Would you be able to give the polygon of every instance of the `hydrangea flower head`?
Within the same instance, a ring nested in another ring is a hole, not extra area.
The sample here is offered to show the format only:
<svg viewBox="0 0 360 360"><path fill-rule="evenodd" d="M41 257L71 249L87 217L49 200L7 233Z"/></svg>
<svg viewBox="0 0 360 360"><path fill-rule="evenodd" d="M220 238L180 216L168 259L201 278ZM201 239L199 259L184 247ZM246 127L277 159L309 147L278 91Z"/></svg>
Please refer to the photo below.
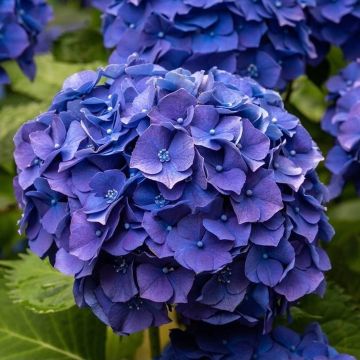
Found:
<svg viewBox="0 0 360 360"><path fill-rule="evenodd" d="M107 48L115 49L110 58L110 63L123 63L129 54L136 52L151 62L154 62L171 69L181 66L192 71L204 69L208 70L215 65L230 72L236 72L243 76L250 76L264 86L271 88L283 88L287 83L303 73L306 61L317 57L314 45L310 39L309 28L306 22L307 9L314 6L314 1L278 0L243 1L227 0L198 1L190 0L164 1L166 0L138 1L115 0L103 1L93 0L93 4L103 12L103 25L104 43Z"/></svg>
<svg viewBox="0 0 360 360"><path fill-rule="evenodd" d="M97 71L84 71L68 78L47 112L24 125L15 136L15 158L18 169L14 187L24 212L21 224L29 239L29 247L41 257L49 256L55 267L75 278L75 296L79 306L89 306L99 318L119 333L130 333L167 322L167 307L174 306L185 317L215 324L223 324L235 321L253 325L259 323L269 330L273 316L304 295L322 291L325 271L330 267L326 253L320 248L320 240L330 240L332 232L324 211L325 192L315 173L315 167L322 158L310 136L295 117L285 111L280 95L262 87L250 78L242 78L217 69L192 73L183 69L168 71L132 56L122 65L113 64Z"/></svg>
<svg viewBox="0 0 360 360"><path fill-rule="evenodd" d="M247 327L237 325L217 326L211 326L207 324L199 323L192 323L185 331L177 329L171 330L170 337L171 342L167 347L162 355L161 360L207 359L217 359L221 360L230 359L246 360L255 359L269 359L286 360L290 359L325 360L356 360L353 356L339 353L329 344L327 338L317 323L312 323L308 325L303 334L299 334L291 329L281 326L277 327L271 332L267 334L262 333L259 328L250 329Z"/></svg>
<svg viewBox="0 0 360 360"><path fill-rule="evenodd" d="M16 60L18 64L26 76L33 80L35 74L35 64L33 60L34 51L37 41L37 37L43 29L52 16L52 10L45 0L9 0L0 2L0 61ZM4 69L0 67L0 84L8 83L9 79Z"/></svg>
<svg viewBox="0 0 360 360"><path fill-rule="evenodd" d="M339 196L344 185L348 182L352 182L355 184L358 194L360 194L360 190L359 173L360 169L359 162L360 140L360 62L358 60L350 64L337 75L333 77L328 81L327 85L329 92L329 98L332 102L325 115L322 122L323 129L332 135L336 140L335 146L329 151L325 164L332 174L332 179L329 186L331 198Z"/></svg>
<svg viewBox="0 0 360 360"><path fill-rule="evenodd" d="M310 7L308 11L308 23L310 28L319 54L325 55L327 49L331 44L340 47L343 51L347 60L354 60L360 56L360 47L357 41L360 35L360 8L358 0L344 0L340 1L328 0L316 0L316 7Z"/></svg>

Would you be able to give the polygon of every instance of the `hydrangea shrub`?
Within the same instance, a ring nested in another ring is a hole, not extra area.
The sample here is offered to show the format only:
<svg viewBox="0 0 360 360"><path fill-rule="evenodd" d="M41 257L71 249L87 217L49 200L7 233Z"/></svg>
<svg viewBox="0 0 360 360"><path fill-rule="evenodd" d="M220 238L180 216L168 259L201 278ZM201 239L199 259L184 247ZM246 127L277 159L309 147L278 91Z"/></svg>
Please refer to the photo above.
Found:
<svg viewBox="0 0 360 360"><path fill-rule="evenodd" d="M177 329L171 330L170 337L170 343L162 355L161 360L206 359L216 359L220 360L231 359L243 360L258 359L266 359L287 360L291 359L324 360L332 359L337 360L355 360L355 357L345 354L340 354L333 348L329 344L325 335L317 323L313 323L308 326L303 334L299 334L288 328L281 326L277 327L270 334L264 334L258 329L252 329L237 325L231 325L219 327L204 325L200 323L191 324L185 331Z"/></svg>
<svg viewBox="0 0 360 360"><path fill-rule="evenodd" d="M44 29L49 20L52 18L52 11L46 0L8 0L0 2L0 62L10 60L16 60L21 69L28 78L33 79L36 71L35 64L33 59L38 36ZM9 79L4 69L0 65L0 84L8 83Z"/></svg>
<svg viewBox="0 0 360 360"><path fill-rule="evenodd" d="M21 227L27 234L30 248L41 257L48 256L56 268L75 277L74 292L78 305L91 307L94 313L117 332L126 334L168 322L167 311L172 305L186 318L214 324L226 324L235 321L270 329L274 316L305 295L314 292L321 293L324 286L324 272L330 268L328 257L320 245L320 240L329 241L334 233L325 214L326 193L314 170L322 157L315 143L296 117L287 112L279 95L262 87L255 81L215 69L192 73L183 69L168 71L159 66L143 62L133 55L125 64L108 66L97 71L84 71L68 78L47 112L23 125L15 136L15 158L18 169L15 187L23 212Z"/></svg>
<svg viewBox="0 0 360 360"><path fill-rule="evenodd" d="M329 187L330 196L333 198L341 194L343 187L347 182L351 182L355 184L358 194L360 194L360 179L359 175L360 171L359 161L360 141L360 60L351 63L337 75L333 77L328 81L327 85L329 92L329 100L333 102L328 109L323 119L322 124L323 129L333 136L336 141L335 145L328 153L325 164L332 174L332 178Z"/></svg>

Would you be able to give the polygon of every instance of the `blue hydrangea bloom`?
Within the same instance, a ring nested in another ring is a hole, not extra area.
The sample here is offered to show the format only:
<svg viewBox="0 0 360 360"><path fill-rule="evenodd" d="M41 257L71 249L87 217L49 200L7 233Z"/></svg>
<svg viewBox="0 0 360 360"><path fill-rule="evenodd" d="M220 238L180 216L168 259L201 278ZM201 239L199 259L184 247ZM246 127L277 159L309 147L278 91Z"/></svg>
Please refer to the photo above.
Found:
<svg viewBox="0 0 360 360"><path fill-rule="evenodd" d="M8 0L0 2L0 62L10 60L16 60L21 69L28 78L33 79L36 71L33 58L38 36L44 29L46 25L52 16L52 11L46 0ZM0 66L0 84L8 83L9 79L4 69Z"/></svg>
<svg viewBox="0 0 360 360"><path fill-rule="evenodd" d="M308 21L317 50L320 55L325 55L330 45L334 45L339 47L343 50L345 57L349 60L354 60L360 56L360 46L357 40L360 35L360 8L358 0L343 0L339 1L329 0L316 0L316 6L309 8L308 15Z"/></svg>
<svg viewBox="0 0 360 360"><path fill-rule="evenodd" d="M158 0L145 1L119 0L98 1L93 0L93 5L103 11L103 25L104 43L106 47L114 50L110 58L110 63L124 63L128 55L134 52L139 53L149 61L157 63L170 69L181 66L192 71L209 69L213 66L232 72L236 72L243 76L250 76L267 88L283 88L290 81L304 73L306 62L317 57L317 53L311 38L310 29L307 23L308 10L315 6L315 1L283 0L213 0L209 1L179 0L174 1Z"/></svg>
<svg viewBox="0 0 360 360"><path fill-rule="evenodd" d="M258 359L265 360L269 359L284 360L298 360L302 359L313 360L356 360L353 356L339 353L329 344L327 338L317 323L312 323L308 325L303 334L299 334L288 328L280 326L276 328L271 332L264 335L259 328L250 329L247 327L236 325L220 326L211 326L207 324L199 323L192 323L185 331L177 329L171 330L170 337L171 342L164 351L160 360L185 360L190 359L229 360L245 360Z"/></svg>
<svg viewBox="0 0 360 360"><path fill-rule="evenodd" d="M331 182L329 186L330 194L332 198L339 196L345 183L350 182L354 183L358 193L360 196L360 184L359 173L360 169L359 162L360 140L360 61L358 60L350 64L337 75L333 77L328 81L327 85L329 92L329 100L333 102L328 109L323 119L322 124L323 129L332 135L337 140L334 146L328 153L325 164L332 174Z"/></svg>
<svg viewBox="0 0 360 360"><path fill-rule="evenodd" d="M113 64L96 71L82 71L65 80L62 90L56 95L48 111L22 126L15 136L15 159L19 173L14 182L18 200L23 210L21 229L27 233L30 248L41 257L48 256L55 267L75 278L75 296L79 306L89 306L99 318L119 333L130 333L168 321L167 308L174 305L184 317L219 325L235 321L252 325L259 324L270 330L273 317L306 294L323 291L324 272L330 268L329 259L319 243L331 239L333 233L325 213L326 193L314 170L323 156L297 118L286 112L279 94L265 89L253 80L215 69L192 73L183 69L169 71L131 56L124 65Z"/></svg>

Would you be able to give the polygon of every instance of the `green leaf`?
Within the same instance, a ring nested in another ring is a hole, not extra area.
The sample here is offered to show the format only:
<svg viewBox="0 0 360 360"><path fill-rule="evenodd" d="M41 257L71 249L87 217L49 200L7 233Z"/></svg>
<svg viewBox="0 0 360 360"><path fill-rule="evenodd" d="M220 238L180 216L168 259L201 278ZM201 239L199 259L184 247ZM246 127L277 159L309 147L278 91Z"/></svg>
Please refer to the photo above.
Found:
<svg viewBox="0 0 360 360"><path fill-rule="evenodd" d="M341 49L337 47L333 46L332 46L327 56L327 59L330 65L330 75L333 75L338 74L339 71L345 67L347 63L344 57L344 55Z"/></svg>
<svg viewBox="0 0 360 360"><path fill-rule="evenodd" d="M106 62L108 57L108 53L103 45L103 39L101 34L96 29L87 28L71 32L66 33L56 40L53 47L53 53L56 60L73 63L84 63L96 60Z"/></svg>
<svg viewBox="0 0 360 360"><path fill-rule="evenodd" d="M339 222L360 222L360 199L352 199L354 200L349 200L336 205L336 206L332 207L330 212L329 213L330 218L334 221Z"/></svg>
<svg viewBox="0 0 360 360"><path fill-rule="evenodd" d="M54 60L53 56L49 55L43 55L36 57L37 73L34 83L26 78L16 64L12 62L7 62L4 66L11 79L11 89L15 92L29 97L40 102L46 102L49 106L52 99L56 93L60 90L64 80L72 74L87 69L95 69L103 63L97 62L93 62L85 64L73 64L65 63Z"/></svg>
<svg viewBox="0 0 360 360"><path fill-rule="evenodd" d="M323 298L313 295L307 297L301 301L299 308L293 308L292 313L294 319L293 328L299 331L303 331L304 327L311 321L318 321L326 335L328 336L330 344L340 352L350 354L360 358L360 316L358 310L358 305L353 298L344 292L344 290L335 284L329 283L327 291Z"/></svg>
<svg viewBox="0 0 360 360"><path fill-rule="evenodd" d="M290 96L290 103L298 109L301 113L314 122L320 122L326 108L325 96L321 90L312 82L304 75L293 82L291 95Z"/></svg>
<svg viewBox="0 0 360 360"><path fill-rule="evenodd" d="M121 336L114 334L110 327L107 329L106 350L106 360L132 360L136 358L136 353L139 348L144 340L144 332L140 332L133 334L129 336Z"/></svg>
<svg viewBox="0 0 360 360"><path fill-rule="evenodd" d="M54 269L50 264L48 260L42 260L32 253L29 252L25 254L20 254L20 260L5 260L0 262L0 265L6 266L5 275L6 282L9 289L9 296L14 302L22 304L27 308L39 313L51 313L68 309L74 305L73 292L72 294L73 281L72 277L66 276Z"/></svg>
<svg viewBox="0 0 360 360"><path fill-rule="evenodd" d="M13 304L7 295L4 279L0 279L0 346L1 360L99 360L104 359L105 353L105 343L106 327L98 321L89 311L73 308L59 313L51 314L37 314L30 311L18 304Z"/></svg>

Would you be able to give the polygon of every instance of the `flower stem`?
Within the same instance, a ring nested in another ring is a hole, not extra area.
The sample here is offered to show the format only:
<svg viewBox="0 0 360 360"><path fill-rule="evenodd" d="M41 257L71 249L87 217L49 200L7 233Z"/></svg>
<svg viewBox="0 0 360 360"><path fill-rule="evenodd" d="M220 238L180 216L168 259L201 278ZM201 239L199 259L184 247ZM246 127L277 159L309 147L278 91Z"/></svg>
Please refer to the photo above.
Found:
<svg viewBox="0 0 360 360"><path fill-rule="evenodd" d="M149 337L150 343L151 355L152 359L158 359L158 356L159 358L161 352L160 347L160 337L159 328L157 327L153 327L149 328Z"/></svg>

